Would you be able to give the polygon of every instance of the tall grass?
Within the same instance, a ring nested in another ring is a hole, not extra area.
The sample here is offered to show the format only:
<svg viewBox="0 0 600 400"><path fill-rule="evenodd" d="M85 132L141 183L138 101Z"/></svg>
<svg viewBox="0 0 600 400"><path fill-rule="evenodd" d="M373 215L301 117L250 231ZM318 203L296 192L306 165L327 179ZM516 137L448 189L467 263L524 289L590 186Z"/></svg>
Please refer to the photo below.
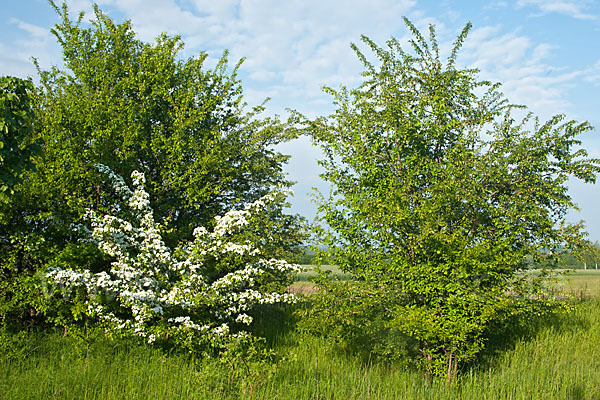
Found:
<svg viewBox="0 0 600 400"><path fill-rule="evenodd" d="M571 314L560 318L545 327L532 339L516 343L513 348L491 360L487 366L465 371L455 382L431 381L418 372L409 370L401 365L363 362L349 354L339 353L332 344L318 338L299 337L297 341L287 343L287 351L294 356L295 361L285 365L271 381L267 382L255 392L256 398L275 399L451 399L600 399L600 301L590 300L577 306Z"/></svg>
<svg viewBox="0 0 600 400"><path fill-rule="evenodd" d="M164 354L159 350L122 341L112 341L100 336L91 340L89 348L80 340L62 336L58 333L31 336L23 347L23 352L0 356L0 398L13 399L289 399L600 399L600 300L594 299L579 303L572 312L546 324L534 337L517 342L512 348L491 359L485 365L466 371L454 382L450 383L428 379L418 372L408 369L402 365L369 361L339 349L334 342L296 332L287 315L282 312L271 312L279 322L267 321L259 329L270 338L270 343L281 357L271 362L252 366L251 374L240 374L243 365L223 365L212 359L197 359L185 354Z"/></svg>

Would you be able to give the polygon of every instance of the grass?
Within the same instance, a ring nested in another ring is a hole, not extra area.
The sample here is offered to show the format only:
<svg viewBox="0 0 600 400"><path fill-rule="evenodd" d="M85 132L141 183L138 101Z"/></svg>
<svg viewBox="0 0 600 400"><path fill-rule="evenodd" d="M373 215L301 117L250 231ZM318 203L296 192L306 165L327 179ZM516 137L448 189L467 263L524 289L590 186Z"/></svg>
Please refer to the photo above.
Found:
<svg viewBox="0 0 600 400"><path fill-rule="evenodd" d="M600 399L600 300L590 299L578 304L570 314L560 316L539 331L535 337L520 342L485 365L465 372L453 383L429 380L420 373L397 364L368 362L352 354L339 350L334 343L290 329L285 314L276 314L279 322L266 324L274 348L282 358L271 363L254 366L251 374L240 374L243 365L225 366L212 359L197 359L185 354L163 354L160 350L121 341L112 341L101 336L94 338L88 350L82 342L56 333L31 335L18 357L0 356L0 399L291 399Z"/></svg>
<svg viewBox="0 0 600 400"><path fill-rule="evenodd" d="M310 293L315 290L315 285L312 283L311 279L317 276L317 271L316 273L317 266L313 265L303 265L304 270L301 272L295 275L293 283L290 287L290 291L296 293ZM334 265L321 265L320 269L340 280L348 280L352 279L352 275L341 271L339 267Z"/></svg>
<svg viewBox="0 0 600 400"><path fill-rule="evenodd" d="M297 282L310 281L310 279L317 276L316 268L319 268L315 265L303 265L304 270L296 275L294 279ZM326 272L341 280L347 280L352 278L351 274L342 271L338 266L332 265L324 265L320 266L321 270Z"/></svg>
<svg viewBox="0 0 600 400"><path fill-rule="evenodd" d="M594 297L600 297L600 270L592 269L579 269L569 271L568 273L557 278L557 281L552 283L552 287L559 291L564 291L572 294L579 298L591 296ZM294 292L299 292L308 293L314 290L314 286L310 280L317 275L314 265L306 265L304 271L299 273L294 277L294 281L290 288ZM324 271L329 271L331 275L341 280L348 280L352 279L351 274L341 271L337 266L331 265L326 265L321 267Z"/></svg>
<svg viewBox="0 0 600 400"><path fill-rule="evenodd" d="M451 384L439 381L429 381L420 374L395 365L362 363L350 355L338 354L331 345L317 338L305 338L300 349L292 343L289 348L298 351L296 362L286 365L279 373L279 379L275 379L256 391L257 398L300 399L368 399L600 399L600 389L597 384L600 380L600 344L596 333L600 326L600 303L595 301L581 305L571 314L556 325L545 328L533 340L517 343L515 347L492 362L488 368L468 371L457 381Z"/></svg>
<svg viewBox="0 0 600 400"><path fill-rule="evenodd" d="M572 272L561 278L555 285L560 289L572 293L579 296L589 296L600 297L600 270L592 269L585 270L580 269Z"/></svg>

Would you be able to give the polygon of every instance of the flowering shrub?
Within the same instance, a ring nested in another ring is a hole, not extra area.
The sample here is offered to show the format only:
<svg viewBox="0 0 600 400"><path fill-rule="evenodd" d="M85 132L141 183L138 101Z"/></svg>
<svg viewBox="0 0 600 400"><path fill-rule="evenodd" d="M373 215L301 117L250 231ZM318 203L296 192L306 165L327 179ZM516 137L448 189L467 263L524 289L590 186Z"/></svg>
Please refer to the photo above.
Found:
<svg viewBox="0 0 600 400"><path fill-rule="evenodd" d="M109 333L136 335L151 343L159 341L172 343L193 350L211 348L220 348L233 340L246 338L250 335L242 329L253 321L248 313L256 304L294 302L293 294L264 290L261 283L265 278L280 279L301 268L282 260L265 258L259 247L252 242L248 234L257 215L269 205L284 200L286 193L282 191L273 192L237 211L229 211L225 215L215 217L215 225L211 232L204 227L195 228L193 240L182 244L173 250L166 246L161 236L159 224L155 222L148 194L144 189L145 175L135 170L132 174L134 192L127 186L122 178L103 165L97 165L98 169L109 176L117 193L132 213L134 223L112 215L99 215L91 209L86 213L92 228L84 228L102 252L114 258L109 271L96 273L49 267L46 278L57 288L67 291L82 287L86 289L86 314L99 320ZM262 233L261 242L269 239L268 233Z"/></svg>

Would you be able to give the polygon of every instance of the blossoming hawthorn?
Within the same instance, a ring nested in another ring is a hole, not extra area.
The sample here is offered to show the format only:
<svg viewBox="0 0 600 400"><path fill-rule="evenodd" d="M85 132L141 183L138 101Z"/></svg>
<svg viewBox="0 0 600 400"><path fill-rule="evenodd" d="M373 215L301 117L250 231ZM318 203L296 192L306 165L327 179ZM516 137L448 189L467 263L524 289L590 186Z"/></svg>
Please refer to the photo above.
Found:
<svg viewBox="0 0 600 400"><path fill-rule="evenodd" d="M155 222L148 194L144 189L145 176L136 170L131 175L135 190L131 191L122 178L103 165L97 165L98 169L109 176L117 194L121 196L133 214L135 221L130 222L113 215L100 216L90 209L86 215L91 223L90 238L102 252L114 258L110 270L97 273L69 269L49 268L46 279L65 290L83 286L87 291L87 314L100 320L109 332L131 334L144 338L150 344L159 339L174 340L175 344L195 348L204 345L224 344L228 339L249 335L244 330L232 334L231 323L249 325L253 318L247 314L256 304L295 302L293 294L262 291L258 281L268 273L283 274L300 271L301 267L282 260L263 258L260 250L241 233L251 227L252 216L259 213L270 204L285 199L286 191L275 191L248 205L242 210L233 210L215 218L216 224L211 233L204 227L195 228L193 240L173 250L166 246L160 234L159 225Z"/></svg>

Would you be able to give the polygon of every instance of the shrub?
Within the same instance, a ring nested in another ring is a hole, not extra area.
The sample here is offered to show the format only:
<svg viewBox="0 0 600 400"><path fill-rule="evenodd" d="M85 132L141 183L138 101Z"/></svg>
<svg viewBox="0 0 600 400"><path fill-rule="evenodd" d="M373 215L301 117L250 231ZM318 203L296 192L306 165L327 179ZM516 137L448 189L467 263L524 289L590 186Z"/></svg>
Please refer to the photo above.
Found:
<svg viewBox="0 0 600 400"><path fill-rule="evenodd" d="M587 152L579 147L578 135L593 129L587 122L566 121L563 114L542 123L531 114L517 122L513 116L514 107L504 98L497 84L480 80L475 69L459 69L456 65L457 56L471 26L467 25L458 37L446 62L441 59L433 25L426 39L409 20L404 20L413 35L411 52L405 50L397 39L391 38L383 48L364 36L362 41L378 58L372 64L356 45L352 45L365 67L364 82L357 88L324 89L333 96L336 109L332 115L307 122L308 130L325 153L323 177L332 184L332 195L319 203L319 214L326 225L323 242L330 249L329 256L343 270L377 287L386 286L384 302L390 305L389 324L416 341L425 370L452 380L460 366L473 360L484 347L491 330L502 325L509 315L526 310L530 313L547 309L545 300L535 286L523 285L519 273L531 259L539 262L541 250L554 255L559 249L585 247L585 234L582 224L570 225L564 217L575 205L568 193L567 180L574 177L592 183L600 169L600 160L589 158Z"/></svg>
<svg viewBox="0 0 600 400"><path fill-rule="evenodd" d="M54 290L64 294L83 289L84 293L82 314L100 322L109 333L141 337L149 343L168 343L193 351L219 350L247 342L250 334L242 328L251 324L252 318L248 313L255 305L294 301L293 295L281 292L293 272L301 268L278 259L264 257L259 243L269 240L269 232L261 232L260 242L252 241L252 229L260 220L260 212L286 198L284 191L276 191L267 195L239 210L230 211L215 218L216 224L210 233L205 227L195 228L193 239L173 249L166 246L161 235L160 225L154 220L148 194L144 189L144 174L134 171L132 175L135 191L130 190L122 179L103 165L98 168L110 176L117 194L122 198L130 213L131 221L112 215L100 215L89 209L87 215L92 227L78 226L102 252L113 259L109 270L97 272L72 268L49 267L46 275ZM127 215L126 210L116 207L115 211ZM273 282L279 282L279 288L273 286Z"/></svg>

